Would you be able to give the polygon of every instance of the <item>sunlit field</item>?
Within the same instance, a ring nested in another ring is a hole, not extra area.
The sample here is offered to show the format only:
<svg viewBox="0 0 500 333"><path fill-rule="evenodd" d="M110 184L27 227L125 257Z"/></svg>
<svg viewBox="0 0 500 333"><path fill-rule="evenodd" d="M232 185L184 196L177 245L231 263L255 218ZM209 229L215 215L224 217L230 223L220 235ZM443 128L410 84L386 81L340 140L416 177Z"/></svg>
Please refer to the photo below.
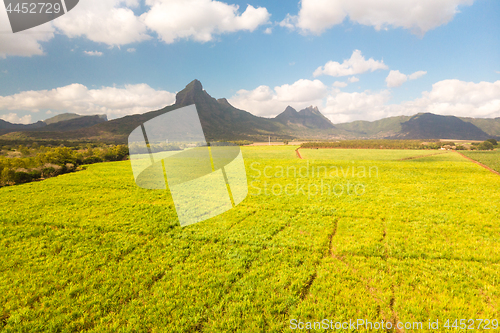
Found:
<svg viewBox="0 0 500 333"><path fill-rule="evenodd" d="M291 331L291 322L317 322L327 319L338 322L360 319L382 322L422 322L426 329L429 320L443 324L449 319L500 319L500 177L452 152L413 159L406 159L440 152L416 150L300 149L303 159L297 158L294 146L242 147L248 177L249 195L239 206L212 219L181 228L168 191L143 189L136 187L129 161L94 164L81 171L22 185L0 188L0 329L9 332L85 331L156 332L272 332Z"/></svg>
<svg viewBox="0 0 500 333"><path fill-rule="evenodd" d="M500 172L500 150L498 149L497 149L493 151L467 151L461 152L465 155L485 165L498 172Z"/></svg>

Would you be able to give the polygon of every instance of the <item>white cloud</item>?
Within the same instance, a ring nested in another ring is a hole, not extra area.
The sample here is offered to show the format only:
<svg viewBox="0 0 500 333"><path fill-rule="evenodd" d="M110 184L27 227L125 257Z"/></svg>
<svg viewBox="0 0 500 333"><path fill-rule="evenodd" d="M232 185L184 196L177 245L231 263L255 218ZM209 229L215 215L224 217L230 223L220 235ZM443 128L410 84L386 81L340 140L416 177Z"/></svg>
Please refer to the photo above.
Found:
<svg viewBox="0 0 500 333"><path fill-rule="evenodd" d="M423 92L421 97L410 101L406 101L399 104L387 104L391 97L391 93L387 90L377 93L372 93L368 91L361 93L339 93L330 95L327 99L326 107L322 112L334 122L344 122L358 120L376 120L386 117L402 115L413 115L426 112L443 115L452 115L464 117L493 118L500 117L500 81L475 83L456 80L443 80L434 84L430 92Z"/></svg>
<svg viewBox="0 0 500 333"><path fill-rule="evenodd" d="M347 80L351 83L354 83L359 82L359 78L358 78L354 76L352 77L351 77Z"/></svg>
<svg viewBox="0 0 500 333"><path fill-rule="evenodd" d="M46 42L50 40L54 37L54 32L55 30L50 22L33 28L28 31L13 33L10 25L5 6L0 5L0 58L4 58L8 56L25 56L42 55L44 54L41 42Z"/></svg>
<svg viewBox="0 0 500 333"><path fill-rule="evenodd" d="M300 80L291 85L285 85L272 89L264 85L250 91L241 90L230 99L230 103L237 107L261 116L274 116L282 112L288 104L298 110L311 105L319 106L321 112L334 123L347 122L357 120L367 120L371 121L387 117L402 115L413 115L418 113L427 112L444 115L491 118L500 117L500 81L475 83L456 80L445 80L435 83L430 92L423 92L420 98L396 104L389 104L392 97L390 89L377 92L368 91L347 93L337 88L329 90L319 81ZM343 82L337 81L334 87L341 87ZM295 94L301 90L310 92L302 94Z"/></svg>
<svg viewBox="0 0 500 333"><path fill-rule="evenodd" d="M161 40L168 44L172 43L180 39L191 39L201 42L205 42L212 41L215 35L243 30L252 32L258 27L269 22L270 15L266 8L258 8L248 5L245 11L240 15L238 11L239 7L235 5L229 5L220 1L206 0L146 0L146 4L152 7L150 10L141 16L141 18L149 29L156 32Z"/></svg>
<svg viewBox="0 0 500 333"><path fill-rule="evenodd" d="M22 117L20 117L15 113L8 113L10 114L2 115L0 116L0 120L1 119L8 122L16 124L29 124L32 122L31 119L31 115L26 115Z"/></svg>
<svg viewBox="0 0 500 333"><path fill-rule="evenodd" d="M286 84L284 85L275 87L275 90L279 99L283 101L292 102L298 102L308 100L313 100L321 98L325 96L327 92L327 88L321 81L317 80L311 81L302 79L297 81L291 85Z"/></svg>
<svg viewBox="0 0 500 333"><path fill-rule="evenodd" d="M454 79L455 80L446 80L440 81L434 84L430 92L424 92L421 98L402 104L408 110L414 110L419 109L428 112L445 115L451 115L471 117L500 117L500 81L475 83L462 81Z"/></svg>
<svg viewBox="0 0 500 333"><path fill-rule="evenodd" d="M408 80L408 76L402 73L398 70L391 70L385 81L386 81L388 87L398 87Z"/></svg>
<svg viewBox="0 0 500 333"><path fill-rule="evenodd" d="M55 111L71 112L81 114L100 114L104 113L113 118L130 114L142 113L158 109L175 102L175 94L166 91L156 90L145 84L127 85L123 88L109 87L103 87L99 89L89 89L85 86L80 84L73 84L51 90L27 91L4 97L0 96L0 112L3 110L19 110L35 112L48 109Z"/></svg>
<svg viewBox="0 0 500 333"><path fill-rule="evenodd" d="M103 54L102 52L96 51L84 51L85 54L91 56L102 56Z"/></svg>
<svg viewBox="0 0 500 333"><path fill-rule="evenodd" d="M53 21L53 24L66 35L71 38L83 36L92 41L97 42L104 43L111 46L118 46L150 39L145 25L140 18L135 15L131 8L139 6L139 0L87 0L85 1L80 1L76 7L66 14Z"/></svg>
<svg viewBox="0 0 500 333"><path fill-rule="evenodd" d="M321 66L316 69L313 74L315 78L316 77L322 75L328 75L336 77L354 75L363 73L368 71L372 72L379 69L388 69L388 66L383 63L383 60L377 61L372 58L366 61L360 50L355 50L352 55L351 58L346 60L341 64L339 62L329 61L322 68Z"/></svg>
<svg viewBox="0 0 500 333"><path fill-rule="evenodd" d="M389 101L391 96L389 90L385 90L376 94L369 91L349 93L343 92L334 93L329 96L326 101L326 107L321 111L333 122L337 123L363 119L364 120L374 120L387 116L387 112L385 109L385 104Z"/></svg>
<svg viewBox="0 0 500 333"><path fill-rule="evenodd" d="M498 74L500 74L500 71L494 71Z"/></svg>
<svg viewBox="0 0 500 333"><path fill-rule="evenodd" d="M398 87L400 86L408 80L414 80L419 78L423 76L428 73L425 71L418 71L410 75L406 75L402 73L398 70L391 70L389 74L386 79L387 87Z"/></svg>
<svg viewBox="0 0 500 333"><path fill-rule="evenodd" d="M292 28L297 27L304 33L320 34L327 29L342 23L348 16L351 21L364 25L372 26L377 30L385 29L389 27L399 27L410 30L414 34L421 35L439 26L450 22L459 11L458 6L463 5L472 5L475 0L406 0L402 1L394 0L301 0L298 16L287 15L280 25Z"/></svg>
<svg viewBox="0 0 500 333"><path fill-rule="evenodd" d="M349 84L348 83L340 81L335 81L333 84L334 87L341 88L345 87Z"/></svg>
<svg viewBox="0 0 500 333"><path fill-rule="evenodd" d="M21 56L44 55L41 43L51 40L56 32L61 33L71 38L83 37L95 42L107 44L112 47L119 46L151 39L150 32L156 32L159 38L169 44L181 39L190 39L200 42L212 41L216 35L240 31L248 31L253 32L256 28L269 22L270 15L265 8L248 5L243 13L238 12L238 6L212 0L146 0L146 12L137 17L132 9L140 8L141 0L87 0L81 2L71 11L55 20L38 27L33 28L26 32L12 34L5 6L0 6L0 31L6 33L0 33L0 59L9 56ZM272 28L268 27L263 31L267 34L272 33Z"/></svg>
<svg viewBox="0 0 500 333"><path fill-rule="evenodd" d="M137 50L134 48L129 48L128 47L127 52L132 53L133 53Z"/></svg>
<svg viewBox="0 0 500 333"><path fill-rule="evenodd" d="M349 93L335 91L326 98L325 108L319 110L334 123L347 122L357 120L367 120L371 121L383 118L404 115L410 116L418 113L427 112L443 115L452 115L460 117L495 118L500 116L500 81L475 83L456 80L443 80L434 84L430 92L424 91L421 97L410 101L406 101L399 104L388 104L391 98L391 94L389 90L374 93L369 91Z"/></svg>
<svg viewBox="0 0 500 333"><path fill-rule="evenodd" d="M414 80L419 78L427 74L427 71L418 71L408 76L409 80Z"/></svg>
<svg viewBox="0 0 500 333"><path fill-rule="evenodd" d="M294 30L298 20L297 21L297 16L293 16L289 14L288 13L284 20L283 20L278 24L282 27L285 27L291 30Z"/></svg>
<svg viewBox="0 0 500 333"><path fill-rule="evenodd" d="M301 109L311 105L319 105L328 93L328 89L321 81L317 80L312 81L301 79L290 85L288 84L275 87L274 90L269 87L264 85L250 91L246 90L239 90L236 95L229 99L229 102L236 107L253 113L262 116L275 116L283 111L288 105L292 105L294 108Z"/></svg>

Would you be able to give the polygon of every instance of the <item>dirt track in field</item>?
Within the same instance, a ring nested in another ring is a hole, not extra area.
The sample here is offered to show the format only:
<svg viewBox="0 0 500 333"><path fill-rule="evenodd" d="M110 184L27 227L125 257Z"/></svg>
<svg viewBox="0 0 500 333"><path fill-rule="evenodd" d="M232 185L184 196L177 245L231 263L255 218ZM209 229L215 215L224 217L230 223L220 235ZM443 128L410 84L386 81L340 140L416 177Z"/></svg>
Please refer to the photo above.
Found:
<svg viewBox="0 0 500 333"><path fill-rule="evenodd" d="M469 157L457 151L456 151L458 154L465 158L482 167L500 176L500 173L495 170L491 169L491 168L477 161L476 161Z"/></svg>
<svg viewBox="0 0 500 333"><path fill-rule="evenodd" d="M298 158L301 159L303 159L302 156L301 156L299 151L300 147L295 150Z"/></svg>
<svg viewBox="0 0 500 333"><path fill-rule="evenodd" d="M438 153L426 155L422 155L410 157L407 157L399 160L399 161L403 161L422 158L433 156L439 155L447 153L448 152L440 152Z"/></svg>

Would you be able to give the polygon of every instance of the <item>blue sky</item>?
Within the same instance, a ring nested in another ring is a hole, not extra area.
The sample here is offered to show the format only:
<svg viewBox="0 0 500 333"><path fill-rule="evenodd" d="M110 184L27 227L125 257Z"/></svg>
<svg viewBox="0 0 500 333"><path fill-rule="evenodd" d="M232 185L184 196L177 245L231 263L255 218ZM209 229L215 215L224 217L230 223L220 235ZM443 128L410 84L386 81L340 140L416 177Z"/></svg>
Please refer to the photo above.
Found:
<svg viewBox="0 0 500 333"><path fill-rule="evenodd" d="M328 3L319 0L279 1L145 0L81 0L72 11L50 23L12 35L3 6L0 13L0 118L8 121L26 123L45 119L59 113L72 112L83 114L107 113L110 118L157 109L174 102L174 95L193 79L199 79L208 93L217 98L226 97L235 106L261 116L274 117L288 105L299 109L314 104L335 123L357 120L374 120L389 116L422 112L481 117L500 117L500 2L493 0L409 0L405 2L356 0L332 0Z"/></svg>

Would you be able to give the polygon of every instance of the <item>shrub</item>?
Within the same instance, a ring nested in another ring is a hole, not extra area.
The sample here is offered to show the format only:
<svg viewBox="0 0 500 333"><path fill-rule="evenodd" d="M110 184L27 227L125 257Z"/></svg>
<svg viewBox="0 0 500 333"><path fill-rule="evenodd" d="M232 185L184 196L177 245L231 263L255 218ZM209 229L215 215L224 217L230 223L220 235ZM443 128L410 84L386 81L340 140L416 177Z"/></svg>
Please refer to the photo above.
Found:
<svg viewBox="0 0 500 333"><path fill-rule="evenodd" d="M494 145L489 141L485 141L479 145L478 148L480 150L490 150L494 149Z"/></svg>
<svg viewBox="0 0 500 333"><path fill-rule="evenodd" d="M42 169L42 174L44 178L56 176L62 173L62 167L58 165L51 164L49 163L50 164L45 164Z"/></svg>
<svg viewBox="0 0 500 333"><path fill-rule="evenodd" d="M30 177L33 179L40 179L42 175L41 171L37 170L33 170L29 172Z"/></svg>
<svg viewBox="0 0 500 333"><path fill-rule="evenodd" d="M55 175L55 168L51 167L47 167L42 169L42 174L44 178L50 177L54 175Z"/></svg>
<svg viewBox="0 0 500 333"><path fill-rule="evenodd" d="M83 159L83 164L91 164L103 162L103 160L99 157L95 156L91 156Z"/></svg>
<svg viewBox="0 0 500 333"><path fill-rule="evenodd" d="M499 144L498 143L496 139L490 138L492 139L485 140L491 143L495 146Z"/></svg>
<svg viewBox="0 0 500 333"><path fill-rule="evenodd" d="M32 179L29 173L23 171L19 171L14 173L13 181L16 183L23 183L31 181Z"/></svg>

